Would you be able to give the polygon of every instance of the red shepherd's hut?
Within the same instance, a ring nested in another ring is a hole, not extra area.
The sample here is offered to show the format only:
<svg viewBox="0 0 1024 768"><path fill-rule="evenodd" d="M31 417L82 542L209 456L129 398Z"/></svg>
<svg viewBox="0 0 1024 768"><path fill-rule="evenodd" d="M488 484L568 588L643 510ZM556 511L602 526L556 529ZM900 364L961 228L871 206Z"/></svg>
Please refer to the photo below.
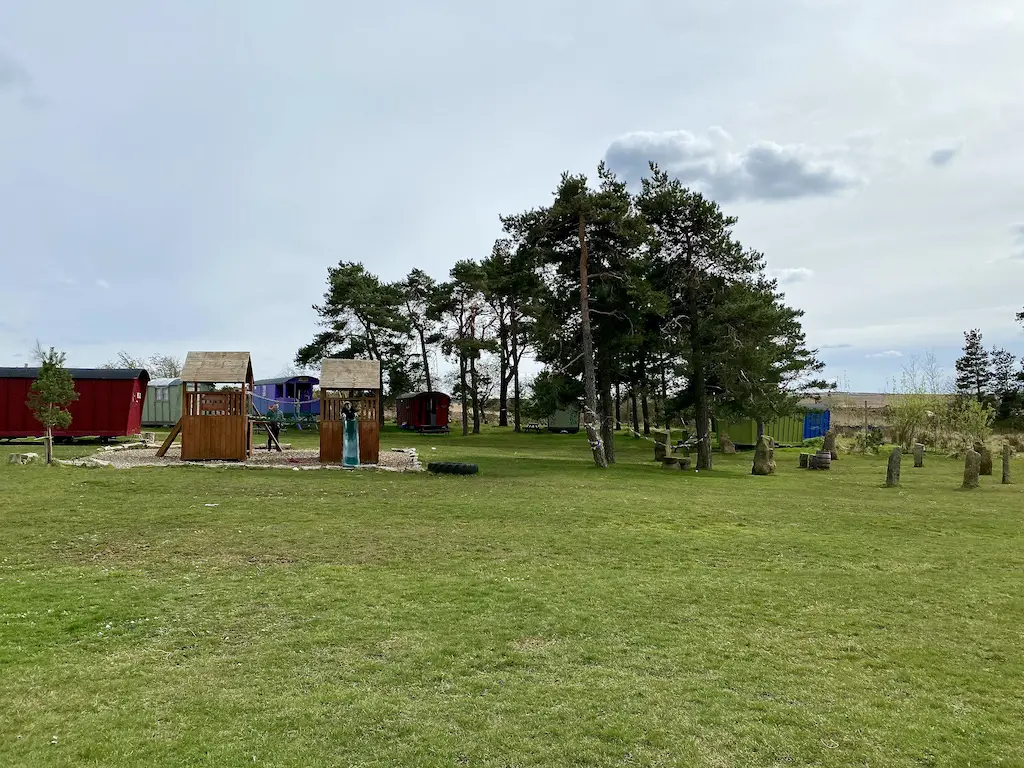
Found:
<svg viewBox="0 0 1024 768"><path fill-rule="evenodd" d="M397 422L400 427L407 429L414 429L421 432L448 432L450 396L440 392L421 392L401 395L396 400Z"/></svg>
<svg viewBox="0 0 1024 768"><path fill-rule="evenodd" d="M149 378L148 373L140 369L69 369L79 398L69 406L72 418L69 428L53 430L54 437L74 438L83 437L116 437L140 434L142 410ZM42 437L46 431L35 418L27 404L30 387L39 374L39 368L0 368L0 438Z"/></svg>

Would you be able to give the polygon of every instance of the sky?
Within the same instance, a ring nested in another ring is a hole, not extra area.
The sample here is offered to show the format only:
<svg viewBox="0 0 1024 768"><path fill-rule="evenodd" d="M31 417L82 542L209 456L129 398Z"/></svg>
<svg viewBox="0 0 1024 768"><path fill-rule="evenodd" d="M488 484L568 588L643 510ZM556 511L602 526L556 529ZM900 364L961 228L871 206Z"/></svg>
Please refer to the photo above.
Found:
<svg viewBox="0 0 1024 768"><path fill-rule="evenodd" d="M651 160L717 200L737 221L736 234L763 254L791 304L805 310L805 331L841 388L883 392L910 359L930 351L950 369L968 328L981 328L985 341L1024 356L1024 331L1013 319L1024 303L1024 7L1016 0L714 0L585 0L499 4L452 0L353 4L327 0L33 2L0 5L0 365L23 365L36 341L65 350L73 366L101 365L122 349L136 356L194 350L251 350L257 377L278 375L313 334L329 265L356 259L389 281L417 266L442 279L457 259L485 258L502 230L497 216L548 203L562 171L593 172L600 160L634 184Z"/></svg>

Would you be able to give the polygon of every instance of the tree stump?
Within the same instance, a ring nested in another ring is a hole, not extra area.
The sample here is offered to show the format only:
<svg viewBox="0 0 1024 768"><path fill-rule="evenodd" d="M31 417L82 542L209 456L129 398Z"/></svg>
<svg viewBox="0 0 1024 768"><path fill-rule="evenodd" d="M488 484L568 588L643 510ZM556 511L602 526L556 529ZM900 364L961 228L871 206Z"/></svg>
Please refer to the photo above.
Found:
<svg viewBox="0 0 1024 768"><path fill-rule="evenodd" d="M1002 484L1011 484L1011 466L1012 450L1009 445L1004 445L1002 451Z"/></svg>
<svg viewBox="0 0 1024 768"><path fill-rule="evenodd" d="M900 477L902 453L900 447L894 447L888 460L885 487L899 487L900 483Z"/></svg>
<svg viewBox="0 0 1024 768"><path fill-rule="evenodd" d="M763 436L758 439L755 451L752 470L753 475L763 476L773 474L775 469L773 458L773 450L770 444L770 438Z"/></svg>
<svg viewBox="0 0 1024 768"><path fill-rule="evenodd" d="M675 470L679 469L679 459L675 457L671 456L665 456L662 460L662 468L664 469Z"/></svg>
<svg viewBox="0 0 1024 768"><path fill-rule="evenodd" d="M915 444L913 455L914 457L914 467L919 468L923 467L925 450L925 446L920 443Z"/></svg>
<svg viewBox="0 0 1024 768"><path fill-rule="evenodd" d="M800 453L799 456L799 468L809 468L810 462L811 454L807 453Z"/></svg>
<svg viewBox="0 0 1024 768"><path fill-rule="evenodd" d="M966 489L973 489L978 488L980 484L979 477L980 471L981 457L979 453L973 450L968 450L965 457L965 465L963 483L962 487Z"/></svg>
<svg viewBox="0 0 1024 768"><path fill-rule="evenodd" d="M836 450L836 435L831 429L824 434L823 451L828 451L830 455L830 460L838 460L838 454Z"/></svg>
<svg viewBox="0 0 1024 768"><path fill-rule="evenodd" d="M974 451L980 455L980 475L989 476L993 475L993 458L991 450L980 441L974 444Z"/></svg>
<svg viewBox="0 0 1024 768"><path fill-rule="evenodd" d="M678 463L680 470L688 470L691 465L691 459L687 457L685 458L678 459Z"/></svg>

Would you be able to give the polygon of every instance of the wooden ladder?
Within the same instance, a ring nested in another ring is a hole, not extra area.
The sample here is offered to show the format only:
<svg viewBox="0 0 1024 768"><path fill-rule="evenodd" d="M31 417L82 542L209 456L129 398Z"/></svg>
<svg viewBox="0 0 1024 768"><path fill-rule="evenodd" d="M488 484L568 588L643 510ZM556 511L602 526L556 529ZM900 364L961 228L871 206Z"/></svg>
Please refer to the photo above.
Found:
<svg viewBox="0 0 1024 768"><path fill-rule="evenodd" d="M172 429L168 436L157 451L156 456L159 457L164 457L167 451L181 432L182 426L182 419L179 419Z"/></svg>

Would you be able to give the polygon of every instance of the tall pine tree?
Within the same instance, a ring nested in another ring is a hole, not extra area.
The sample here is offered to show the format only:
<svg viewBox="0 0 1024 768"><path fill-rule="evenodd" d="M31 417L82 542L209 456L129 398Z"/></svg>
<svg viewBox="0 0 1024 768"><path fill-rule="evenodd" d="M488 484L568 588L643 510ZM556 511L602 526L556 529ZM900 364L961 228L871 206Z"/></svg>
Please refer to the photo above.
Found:
<svg viewBox="0 0 1024 768"><path fill-rule="evenodd" d="M965 339L963 354L956 362L956 389L960 394L973 397L980 402L985 402L991 392L992 382L992 374L989 353L983 345L981 330L973 329L964 333Z"/></svg>

